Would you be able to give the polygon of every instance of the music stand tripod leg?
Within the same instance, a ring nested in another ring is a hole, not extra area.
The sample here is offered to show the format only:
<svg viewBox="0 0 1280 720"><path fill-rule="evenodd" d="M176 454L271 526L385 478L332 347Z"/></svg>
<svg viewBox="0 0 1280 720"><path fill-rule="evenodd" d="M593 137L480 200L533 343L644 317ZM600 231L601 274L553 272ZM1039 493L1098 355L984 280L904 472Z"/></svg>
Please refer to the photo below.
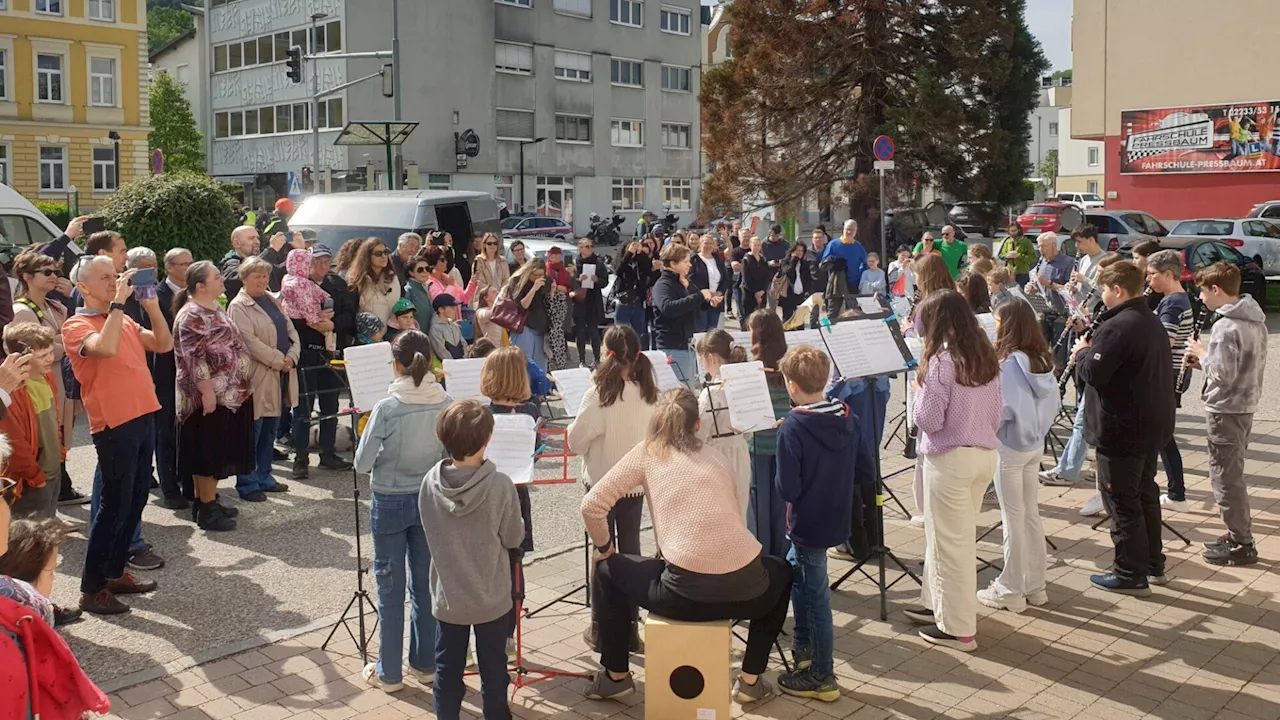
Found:
<svg viewBox="0 0 1280 720"><path fill-rule="evenodd" d="M589 608L591 604L590 579L591 561L590 556L591 546L589 535L584 533L584 582L580 585L576 586L541 606L532 610L525 608L522 617L531 618L558 603L564 603ZM585 592L585 600L581 601L571 599L573 595L581 591Z"/></svg>
<svg viewBox="0 0 1280 720"><path fill-rule="evenodd" d="M340 626L346 630L358 648L362 662L368 662L368 646L369 638L376 629L378 620L377 606L371 599L363 583L364 571L360 519L362 507L360 501L360 492L357 472L353 466L351 471L352 477L353 506L355 514L355 536L357 556L357 587L342 614L331 630L321 649L326 650ZM350 629L348 617L353 606L358 606L357 616L358 620L358 636ZM373 626L366 631L366 603L375 620ZM358 413L351 407L350 417L354 436L357 427Z"/></svg>

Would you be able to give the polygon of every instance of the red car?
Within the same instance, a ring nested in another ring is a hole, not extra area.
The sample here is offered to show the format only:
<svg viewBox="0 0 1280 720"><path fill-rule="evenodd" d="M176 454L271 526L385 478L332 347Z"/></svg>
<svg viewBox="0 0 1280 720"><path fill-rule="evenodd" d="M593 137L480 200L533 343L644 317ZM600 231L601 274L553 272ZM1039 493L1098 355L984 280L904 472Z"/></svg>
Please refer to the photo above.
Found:
<svg viewBox="0 0 1280 720"><path fill-rule="evenodd" d="M1024 233L1033 237L1037 234L1048 231L1059 232L1063 230L1063 212L1074 213L1075 217L1075 224L1079 224L1079 208L1070 204L1054 201L1047 201L1029 205L1017 220Z"/></svg>

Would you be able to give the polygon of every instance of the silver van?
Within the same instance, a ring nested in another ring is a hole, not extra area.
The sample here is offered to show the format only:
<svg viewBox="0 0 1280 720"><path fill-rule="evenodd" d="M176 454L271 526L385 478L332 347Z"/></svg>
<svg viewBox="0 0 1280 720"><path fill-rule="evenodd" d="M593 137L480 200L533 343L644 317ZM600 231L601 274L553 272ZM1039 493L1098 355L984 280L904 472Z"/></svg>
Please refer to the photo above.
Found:
<svg viewBox="0 0 1280 720"><path fill-rule="evenodd" d="M347 240L378 237L391 248L395 247L398 236L406 232L424 233L430 230L444 230L452 235L455 251L466 252L474 233L492 232L501 237L502 232L498 206L492 196L481 192L417 190L358 192L313 195L302 202L288 221L291 230L315 232L317 242L325 243L335 255Z"/></svg>

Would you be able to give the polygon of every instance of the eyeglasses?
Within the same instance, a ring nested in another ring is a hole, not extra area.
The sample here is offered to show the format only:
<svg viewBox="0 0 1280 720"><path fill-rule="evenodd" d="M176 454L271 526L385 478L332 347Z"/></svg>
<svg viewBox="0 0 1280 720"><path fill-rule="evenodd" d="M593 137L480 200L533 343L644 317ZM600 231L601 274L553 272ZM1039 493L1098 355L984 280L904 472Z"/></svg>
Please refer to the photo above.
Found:
<svg viewBox="0 0 1280 720"><path fill-rule="evenodd" d="M389 252L384 250L373 251L372 256L381 258L389 256Z"/></svg>
<svg viewBox="0 0 1280 720"><path fill-rule="evenodd" d="M51 268L46 268L37 270L32 274L37 274L46 277L50 277L54 276L58 274L58 270Z"/></svg>
<svg viewBox="0 0 1280 720"><path fill-rule="evenodd" d="M499 246L497 242L486 242L483 244L487 247L495 247Z"/></svg>
<svg viewBox="0 0 1280 720"><path fill-rule="evenodd" d="M5 477L0 477L0 495L4 500L6 502L11 502L13 499L12 495L17 483L15 480Z"/></svg>

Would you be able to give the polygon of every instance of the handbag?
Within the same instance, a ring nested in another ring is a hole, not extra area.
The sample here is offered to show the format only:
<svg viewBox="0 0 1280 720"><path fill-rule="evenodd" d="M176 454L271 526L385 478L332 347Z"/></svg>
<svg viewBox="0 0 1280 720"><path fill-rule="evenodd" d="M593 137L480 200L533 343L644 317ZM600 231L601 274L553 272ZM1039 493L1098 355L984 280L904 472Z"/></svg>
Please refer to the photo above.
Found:
<svg viewBox="0 0 1280 720"><path fill-rule="evenodd" d="M497 297L490 313L489 321L503 328L512 333L518 333L523 331L527 317L527 310L516 301L510 297L505 288Z"/></svg>

